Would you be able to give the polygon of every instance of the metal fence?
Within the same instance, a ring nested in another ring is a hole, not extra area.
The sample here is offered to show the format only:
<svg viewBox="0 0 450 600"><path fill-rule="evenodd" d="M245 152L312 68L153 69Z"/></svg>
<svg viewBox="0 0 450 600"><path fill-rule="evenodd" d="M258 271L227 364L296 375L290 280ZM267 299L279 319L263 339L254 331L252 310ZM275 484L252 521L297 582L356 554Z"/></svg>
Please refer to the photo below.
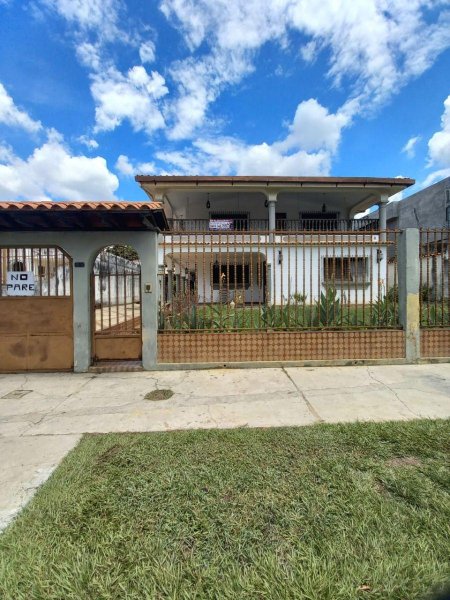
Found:
<svg viewBox="0 0 450 600"><path fill-rule="evenodd" d="M315 232L302 230L277 232L174 232L164 235L159 246L159 278L160 286L159 309L159 332L218 332L285 331L362 329L399 329L397 279L397 231L337 231Z"/></svg>
<svg viewBox="0 0 450 600"><path fill-rule="evenodd" d="M450 231L449 227L440 229L421 229L420 234L420 304L421 326L427 328L442 328L450 326L450 288L449 265L449 253Z"/></svg>

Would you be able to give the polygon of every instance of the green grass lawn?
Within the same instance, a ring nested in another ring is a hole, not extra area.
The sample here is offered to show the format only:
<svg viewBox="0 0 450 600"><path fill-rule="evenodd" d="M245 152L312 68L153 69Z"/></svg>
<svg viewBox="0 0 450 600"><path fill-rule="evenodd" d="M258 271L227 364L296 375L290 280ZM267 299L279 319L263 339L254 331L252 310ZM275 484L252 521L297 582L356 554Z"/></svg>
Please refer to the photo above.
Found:
<svg viewBox="0 0 450 600"><path fill-rule="evenodd" d="M366 598L409 600L428 597L427 593L444 585L448 574L450 505L448 468L450 423L446 421L419 421L404 423L332 425L264 430L199 431L146 434L87 435L65 460L18 519L0 538L0 598L5 599L192 599L271 599L346 600Z"/></svg>

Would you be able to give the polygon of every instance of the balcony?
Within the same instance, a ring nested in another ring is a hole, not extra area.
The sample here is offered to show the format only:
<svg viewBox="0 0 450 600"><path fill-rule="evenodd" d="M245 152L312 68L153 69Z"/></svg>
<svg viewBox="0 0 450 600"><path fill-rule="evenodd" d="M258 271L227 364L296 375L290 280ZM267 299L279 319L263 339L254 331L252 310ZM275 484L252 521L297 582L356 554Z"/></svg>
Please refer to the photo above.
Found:
<svg viewBox="0 0 450 600"><path fill-rule="evenodd" d="M182 232L206 232L210 233L243 232L267 232L269 229L269 220L260 220L236 218L228 219L168 219L169 229L173 233ZM276 222L276 231L282 232L286 231L295 232L301 232L305 231L312 232L331 232L340 231L344 232L369 231L379 231L379 219L304 219L298 220L278 219Z"/></svg>

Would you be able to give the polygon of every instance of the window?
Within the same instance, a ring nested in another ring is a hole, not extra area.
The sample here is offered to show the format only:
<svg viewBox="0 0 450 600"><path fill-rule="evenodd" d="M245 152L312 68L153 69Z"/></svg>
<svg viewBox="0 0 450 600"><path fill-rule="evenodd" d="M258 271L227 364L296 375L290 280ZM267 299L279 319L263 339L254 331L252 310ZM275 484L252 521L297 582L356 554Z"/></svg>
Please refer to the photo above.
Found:
<svg viewBox="0 0 450 600"><path fill-rule="evenodd" d="M347 282L355 284L367 283L369 280L369 268L368 259L365 257L327 257L323 259L324 269L324 282L328 283L337 282Z"/></svg>

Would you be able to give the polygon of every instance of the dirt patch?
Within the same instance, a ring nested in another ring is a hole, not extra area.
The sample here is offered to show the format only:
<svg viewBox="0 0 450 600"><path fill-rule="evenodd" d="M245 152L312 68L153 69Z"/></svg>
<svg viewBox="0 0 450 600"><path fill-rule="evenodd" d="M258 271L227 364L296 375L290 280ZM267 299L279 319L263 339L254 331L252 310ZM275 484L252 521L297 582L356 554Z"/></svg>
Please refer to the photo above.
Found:
<svg viewBox="0 0 450 600"><path fill-rule="evenodd" d="M422 465L421 461L417 457L411 456L405 457L398 457L391 459L386 462L386 465L390 467L409 467L407 466L418 467Z"/></svg>
<svg viewBox="0 0 450 600"><path fill-rule="evenodd" d="M148 393L144 396L144 399L153 401L157 401L166 400L172 397L174 393L172 390L168 389L158 389Z"/></svg>
<svg viewBox="0 0 450 600"><path fill-rule="evenodd" d="M117 444L115 444L109 448L101 454L100 454L96 460L96 464L98 465L105 464L111 461L112 458L114 458L121 448L121 446Z"/></svg>

